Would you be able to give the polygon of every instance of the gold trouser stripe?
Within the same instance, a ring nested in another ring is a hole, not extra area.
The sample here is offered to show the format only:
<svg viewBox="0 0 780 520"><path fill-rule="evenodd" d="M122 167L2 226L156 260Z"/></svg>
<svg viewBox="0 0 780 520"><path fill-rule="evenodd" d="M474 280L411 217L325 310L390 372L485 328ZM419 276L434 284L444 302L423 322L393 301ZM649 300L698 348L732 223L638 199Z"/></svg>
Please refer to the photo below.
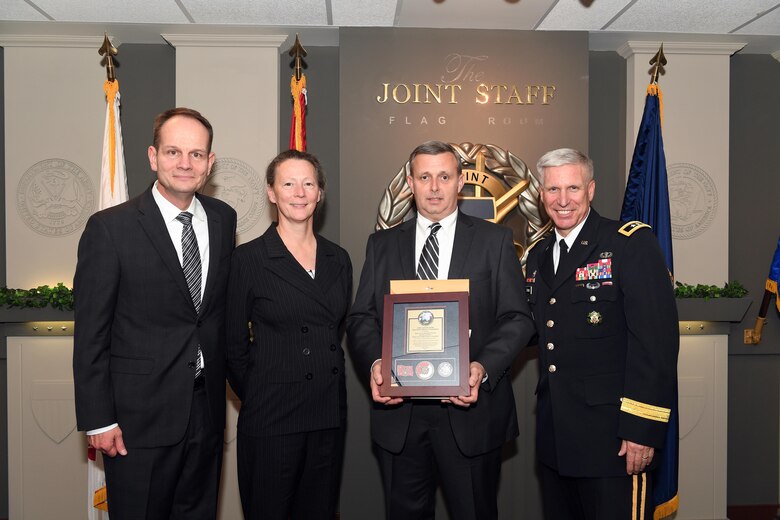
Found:
<svg viewBox="0 0 780 520"><path fill-rule="evenodd" d="M646 488L646 473L644 472L639 475L633 475L632 478L633 489L632 496L632 513L631 520L645 520ZM641 476L641 483L638 481Z"/></svg>
<svg viewBox="0 0 780 520"><path fill-rule="evenodd" d="M665 408L644 403L625 397L621 398L621 411L622 411L645 419L668 423L671 411L669 408Z"/></svg>

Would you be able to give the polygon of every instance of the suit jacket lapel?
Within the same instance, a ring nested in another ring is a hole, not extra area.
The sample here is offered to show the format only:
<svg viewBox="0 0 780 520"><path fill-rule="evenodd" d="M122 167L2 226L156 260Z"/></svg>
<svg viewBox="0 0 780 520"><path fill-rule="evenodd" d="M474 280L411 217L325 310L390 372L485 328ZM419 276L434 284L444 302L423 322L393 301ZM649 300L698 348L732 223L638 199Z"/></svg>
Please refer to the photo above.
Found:
<svg viewBox="0 0 780 520"><path fill-rule="evenodd" d="M199 198L207 215L209 240L209 267L207 276L206 285L203 295L203 300L200 309L200 314L204 313L211 301L214 285L217 280L219 270L224 267L219 264L222 257L221 245L222 243L222 227L221 220L218 214L210 208L209 202Z"/></svg>
<svg viewBox="0 0 780 520"><path fill-rule="evenodd" d="M139 222L170 273L180 291L194 311L194 306L184 274L165 222L159 209L153 198L151 191L147 190L139 199Z"/></svg>
<svg viewBox="0 0 780 520"><path fill-rule="evenodd" d="M398 238L398 250L399 256L398 261L401 266L403 275L403 279L417 279L416 270L417 259L414 258L415 252L416 222L416 218L400 224Z"/></svg>
<svg viewBox="0 0 780 520"><path fill-rule="evenodd" d="M554 267L552 257L552 252L556 236L554 232L548 237L535 247L541 248L540 249L538 268L541 272L542 278L548 287L552 287L554 282L555 276Z"/></svg>
<svg viewBox="0 0 780 520"><path fill-rule="evenodd" d="M336 280L342 267L336 260L334 251L322 240L318 236L317 243L317 254L315 270L315 279L313 279L295 259L284 244L276 229L276 225L272 225L262 237L269 260L266 268L277 276L319 303L329 311L332 311L332 304L326 297L326 291Z"/></svg>
<svg viewBox="0 0 780 520"><path fill-rule="evenodd" d="M474 230L473 223L470 217L459 211L458 214L448 276L448 279L457 279L464 278L465 268L466 262L474 236Z"/></svg>
<svg viewBox="0 0 780 520"><path fill-rule="evenodd" d="M317 235L317 249L316 268L314 282L319 289L318 294L318 301L328 308L332 307L325 296L331 287L339 277L344 267L337 259L337 252L333 246L321 237Z"/></svg>

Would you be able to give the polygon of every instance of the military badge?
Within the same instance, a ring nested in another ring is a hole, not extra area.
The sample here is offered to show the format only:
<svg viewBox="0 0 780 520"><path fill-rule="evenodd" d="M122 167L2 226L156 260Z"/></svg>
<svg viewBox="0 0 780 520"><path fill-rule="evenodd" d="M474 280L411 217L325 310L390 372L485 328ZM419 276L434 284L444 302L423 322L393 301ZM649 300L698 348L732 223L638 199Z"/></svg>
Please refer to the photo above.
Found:
<svg viewBox="0 0 780 520"><path fill-rule="evenodd" d="M614 254L610 251L604 251L599 254L599 257L602 259L607 259L612 257L613 255Z"/></svg>
<svg viewBox="0 0 780 520"><path fill-rule="evenodd" d="M418 378L424 380L430 379L434 374L434 368L433 364L429 361L422 361L415 366L415 372Z"/></svg>
<svg viewBox="0 0 780 520"><path fill-rule="evenodd" d="M599 312L595 311L591 311L587 316L587 321L590 325L594 326L599 325L603 322L603 318L601 314Z"/></svg>

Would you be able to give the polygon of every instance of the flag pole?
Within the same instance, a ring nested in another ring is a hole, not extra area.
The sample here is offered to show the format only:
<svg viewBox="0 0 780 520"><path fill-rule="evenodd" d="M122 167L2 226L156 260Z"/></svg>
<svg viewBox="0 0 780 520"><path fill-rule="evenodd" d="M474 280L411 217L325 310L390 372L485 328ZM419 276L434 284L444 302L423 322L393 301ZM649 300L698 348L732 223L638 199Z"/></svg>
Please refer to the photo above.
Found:
<svg viewBox="0 0 780 520"><path fill-rule="evenodd" d="M744 329L744 344L751 345L756 345L760 343L763 328L767 321L767 316L772 296L778 296L778 281L780 278L780 239L778 239L778 244L774 256L769 275L766 282L762 303L759 310L754 329ZM780 312L780 297L776 302L778 310Z"/></svg>
<svg viewBox="0 0 780 520"><path fill-rule="evenodd" d="M298 34L296 34L294 45L289 49L288 54L294 58L293 66L294 70L290 85L293 102L289 148L305 152L307 147L306 138L306 127L305 123L306 115L306 109L308 101L307 94L306 76L303 72L304 65L303 58L307 56L307 52L300 42Z"/></svg>

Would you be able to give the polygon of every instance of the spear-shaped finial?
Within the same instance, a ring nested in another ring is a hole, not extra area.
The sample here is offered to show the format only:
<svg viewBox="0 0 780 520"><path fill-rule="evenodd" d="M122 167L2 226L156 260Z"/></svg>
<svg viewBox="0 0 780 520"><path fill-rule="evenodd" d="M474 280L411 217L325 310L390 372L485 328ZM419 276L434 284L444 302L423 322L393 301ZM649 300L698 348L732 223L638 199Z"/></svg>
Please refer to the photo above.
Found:
<svg viewBox="0 0 780 520"><path fill-rule="evenodd" d="M300 80L301 76L303 72L303 63L302 58L306 57L307 53L305 49L301 44L299 40L298 34L296 34L296 38L293 47L288 51L289 55L294 57L294 71L296 80Z"/></svg>
<svg viewBox="0 0 780 520"><path fill-rule="evenodd" d="M107 77L108 81L112 82L116 79L113 59L118 53L117 49L112 45L106 33L104 33L104 40L98 51L99 54L105 57L105 62Z"/></svg>
<svg viewBox="0 0 780 520"><path fill-rule="evenodd" d="M668 63L663 52L663 42L658 51L648 63L653 66L650 71L651 79L650 84L657 84L659 74L664 76L665 72L664 66Z"/></svg>

